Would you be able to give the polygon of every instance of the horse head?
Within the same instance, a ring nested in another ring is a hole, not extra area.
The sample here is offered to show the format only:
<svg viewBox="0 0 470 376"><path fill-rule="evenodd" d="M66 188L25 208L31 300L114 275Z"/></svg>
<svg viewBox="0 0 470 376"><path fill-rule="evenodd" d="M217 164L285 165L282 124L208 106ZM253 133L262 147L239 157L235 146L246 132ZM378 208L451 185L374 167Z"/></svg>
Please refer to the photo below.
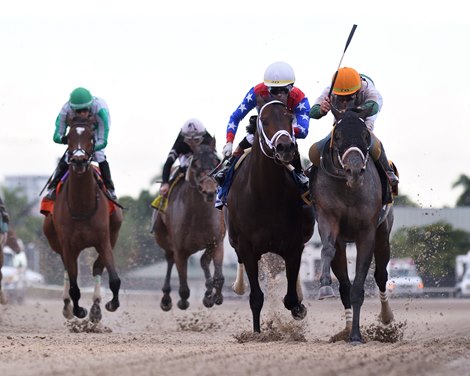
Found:
<svg viewBox="0 0 470 376"><path fill-rule="evenodd" d="M193 150L194 153L188 170L188 174L190 182L202 195L206 202L214 202L215 197L218 186L214 178L209 175L212 170L219 164L220 160L216 153L215 144L215 138L213 138L210 144L201 144Z"/></svg>
<svg viewBox="0 0 470 376"><path fill-rule="evenodd" d="M284 164L290 163L294 158L296 152L296 148L293 128L294 114L286 106L282 101L273 100L263 105L259 112L257 129L260 147L262 151L266 156Z"/></svg>
<svg viewBox="0 0 470 376"><path fill-rule="evenodd" d="M337 155L338 162L344 171L348 186L352 187L359 186L363 183L363 178L369 158L369 152L371 141L371 135L365 124L362 113L358 113L354 111L347 111L342 114L335 114L337 120L332 137L332 152Z"/></svg>
<svg viewBox="0 0 470 376"><path fill-rule="evenodd" d="M93 117L87 118L80 116L75 116L68 119L68 124L70 128L67 136L68 142L68 160L74 173L83 174L88 168L93 158L95 145L93 126L94 121Z"/></svg>

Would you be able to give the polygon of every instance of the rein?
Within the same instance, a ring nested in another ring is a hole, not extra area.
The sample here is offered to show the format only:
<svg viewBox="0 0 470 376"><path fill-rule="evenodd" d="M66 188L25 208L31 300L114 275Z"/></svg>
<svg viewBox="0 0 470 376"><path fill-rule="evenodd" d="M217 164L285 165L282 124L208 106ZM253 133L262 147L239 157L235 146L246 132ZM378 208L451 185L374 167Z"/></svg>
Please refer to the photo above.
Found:
<svg viewBox="0 0 470 376"><path fill-rule="evenodd" d="M264 131L262 121L261 119L263 110L269 105L274 104L281 104L284 106L286 105L282 102L277 100L266 103L260 110L257 123L257 127L259 136L259 142L260 148L264 155L269 158L279 162L279 156L276 152L276 148L278 140L282 136L287 136L295 144L295 139L294 135L293 126L291 133L290 133L285 130L280 130L275 133L270 140ZM266 151L264 144L268 147L271 154Z"/></svg>

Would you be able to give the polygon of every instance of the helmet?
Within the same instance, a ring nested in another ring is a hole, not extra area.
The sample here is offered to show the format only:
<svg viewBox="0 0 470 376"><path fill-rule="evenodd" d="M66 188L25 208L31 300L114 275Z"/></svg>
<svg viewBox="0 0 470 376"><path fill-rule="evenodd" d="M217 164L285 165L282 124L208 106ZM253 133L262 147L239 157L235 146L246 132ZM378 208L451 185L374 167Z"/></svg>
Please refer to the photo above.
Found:
<svg viewBox="0 0 470 376"><path fill-rule="evenodd" d="M333 92L335 95L344 96L353 94L358 91L361 87L361 79L359 74L356 70L352 68L345 67L338 70L337 75L333 88Z"/></svg>
<svg viewBox="0 0 470 376"><path fill-rule="evenodd" d="M295 76L293 68L288 64L284 62L281 61L270 64L264 74L264 84L269 87L281 87L290 85L294 84L295 80Z"/></svg>
<svg viewBox="0 0 470 376"><path fill-rule="evenodd" d="M181 129L182 136L189 139L202 137L206 131L205 127L200 120L193 118L191 118L185 122Z"/></svg>
<svg viewBox="0 0 470 376"><path fill-rule="evenodd" d="M93 101L93 98L91 94L87 89L80 87L75 89L74 89L70 95L69 103L71 108L75 110L82 109L90 107Z"/></svg>

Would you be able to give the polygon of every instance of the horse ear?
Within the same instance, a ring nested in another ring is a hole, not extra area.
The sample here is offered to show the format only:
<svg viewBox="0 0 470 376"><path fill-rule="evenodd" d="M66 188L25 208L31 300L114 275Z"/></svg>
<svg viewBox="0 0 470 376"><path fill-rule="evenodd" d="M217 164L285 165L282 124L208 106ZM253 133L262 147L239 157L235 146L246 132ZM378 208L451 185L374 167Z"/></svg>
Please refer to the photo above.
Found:
<svg viewBox="0 0 470 376"><path fill-rule="evenodd" d="M216 140L215 136L213 137L212 138L210 145L215 151L216 147Z"/></svg>
<svg viewBox="0 0 470 376"><path fill-rule="evenodd" d="M372 108L370 107L364 109L358 113L358 117L364 120L368 117L369 117L372 111Z"/></svg>

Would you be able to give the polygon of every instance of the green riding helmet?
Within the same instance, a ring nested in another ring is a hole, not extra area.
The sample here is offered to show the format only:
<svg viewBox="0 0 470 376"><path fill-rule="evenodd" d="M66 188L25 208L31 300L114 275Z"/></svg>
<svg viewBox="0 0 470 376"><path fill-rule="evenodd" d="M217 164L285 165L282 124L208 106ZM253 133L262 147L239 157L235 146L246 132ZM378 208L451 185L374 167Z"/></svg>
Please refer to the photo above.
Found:
<svg viewBox="0 0 470 376"><path fill-rule="evenodd" d="M90 107L93 101L93 98L91 94L87 89L80 87L72 91L70 95L70 99L69 100L70 106L73 110L77 110L81 109L88 108Z"/></svg>

